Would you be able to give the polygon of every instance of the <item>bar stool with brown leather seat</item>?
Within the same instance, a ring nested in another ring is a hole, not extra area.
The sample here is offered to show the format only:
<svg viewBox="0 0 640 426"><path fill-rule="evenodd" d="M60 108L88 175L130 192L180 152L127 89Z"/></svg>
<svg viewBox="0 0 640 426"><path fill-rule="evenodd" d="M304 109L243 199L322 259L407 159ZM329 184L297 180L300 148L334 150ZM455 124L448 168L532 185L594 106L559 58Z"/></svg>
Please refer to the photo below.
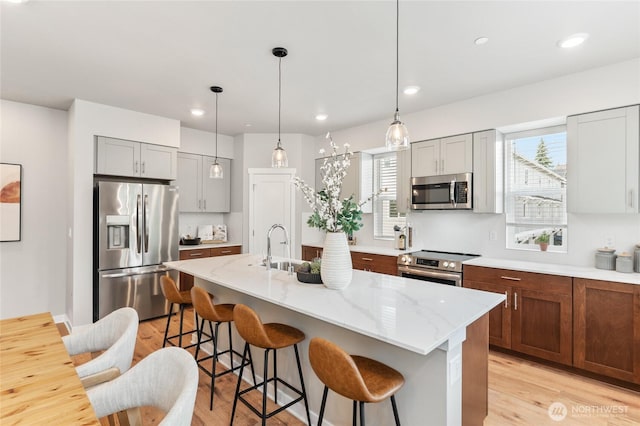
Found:
<svg viewBox="0 0 640 426"><path fill-rule="evenodd" d="M193 286L190 291L191 298L196 313L201 320L198 329L198 339L196 351L194 356L201 370L211 377L210 410L212 410L214 393L215 379L219 377L241 368L242 362L234 366L232 361L235 354L239 360L242 360L242 355L233 349L233 344L231 326L233 319L233 312L234 304L214 304L210 295L204 288ZM227 323L228 327L228 339L229 349L218 352L218 332L220 323ZM229 353L230 363L230 368L216 373L216 365L220 356ZM210 342L213 344L213 353L199 359L198 357L201 345ZM205 321L208 321L210 333L207 340L203 340L203 334ZM254 385L256 383L255 374L252 361L249 353L249 362L251 367ZM207 360L212 360L212 367L210 372L204 364ZM211 327L214 321L215 326Z"/></svg>
<svg viewBox="0 0 640 426"><path fill-rule="evenodd" d="M170 304L169 312L167 316L167 322L165 330L163 343L162 347L165 347L167 343L176 346L182 347L182 337L187 336L195 332L198 333L198 326L197 319L195 319L195 329L187 331L183 331L183 323L184 311L187 306L192 304L191 295L189 290L181 291L179 290L175 281L169 276L165 275L161 277L161 288L164 296ZM173 312L173 308L176 303L179 306L180 314L179 333L172 336L168 336L169 328ZM189 348L197 345L197 342L183 347L185 348ZM174 339L178 337L178 346L170 339Z"/></svg>
<svg viewBox="0 0 640 426"><path fill-rule="evenodd" d="M266 425L266 420L300 401L304 401L308 424L311 425L309 410L302 372L297 344L305 340L305 334L299 329L281 323L271 323L263 324L259 317L252 309L245 305L237 304L234 309L234 320L237 330L246 343L243 353L243 362L240 371L231 416L231 424L232 426L238 400L242 401L252 411L262 419L262 425ZM240 391L243 370L247 356L250 352L250 345L265 349L263 382ZM298 371L300 379L301 389L297 389L277 376L277 350L291 346L294 348ZM274 401L277 405L277 383L281 383L300 396L285 405L267 413L267 386L269 382L273 382L274 388ZM261 413L249 403L242 395L260 388L263 387L262 394L262 408ZM268 360L270 351L273 351L273 377L268 378Z"/></svg>
<svg viewBox="0 0 640 426"><path fill-rule="evenodd" d="M401 373L382 363L369 358L348 354L338 346L327 340L318 337L311 339L309 347L309 358L311 366L320 380L325 384L318 422L318 426L322 424L328 389L330 388L335 392L353 401L353 425L355 426L359 401L360 425L365 426L364 403L379 402L390 397L396 426L400 424L395 398L395 393L404 385L404 378Z"/></svg>

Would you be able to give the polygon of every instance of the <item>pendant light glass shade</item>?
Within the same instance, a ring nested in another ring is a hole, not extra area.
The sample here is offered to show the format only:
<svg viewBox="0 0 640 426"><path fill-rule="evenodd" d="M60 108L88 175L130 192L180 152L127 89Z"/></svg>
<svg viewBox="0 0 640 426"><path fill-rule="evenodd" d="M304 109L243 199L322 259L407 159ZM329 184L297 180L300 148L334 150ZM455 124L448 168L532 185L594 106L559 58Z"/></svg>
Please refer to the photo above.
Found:
<svg viewBox="0 0 640 426"><path fill-rule="evenodd" d="M222 179L224 176L224 174L222 166L218 163L217 158L214 163L214 164L211 165L209 175L210 178L218 179Z"/></svg>
<svg viewBox="0 0 640 426"><path fill-rule="evenodd" d="M218 148L218 93L220 93L224 90L218 86L213 86L209 89L215 93L216 97L215 120L215 159L213 164L211 165L209 173L209 177L213 179L223 179L224 175L222 166L218 162L217 154Z"/></svg>
<svg viewBox="0 0 640 426"><path fill-rule="evenodd" d="M385 144L388 150L403 150L408 148L410 143L408 131L406 127L399 119L399 113L396 111L394 118L394 120L389 127L386 133Z"/></svg>
<svg viewBox="0 0 640 426"><path fill-rule="evenodd" d="M386 148L391 151L398 151L408 149L410 141L407 128L399 119L398 97L399 87L399 0L396 0L396 108L393 121L386 132L385 143Z"/></svg>
<svg viewBox="0 0 640 426"><path fill-rule="evenodd" d="M288 159L285 151L282 147L280 138L281 134L281 61L283 57L287 56L288 53L286 49L281 47L272 48L272 54L279 58L279 69L278 76L279 74L278 93L278 142L272 154L272 163L271 161L272 168L284 168L288 167Z"/></svg>

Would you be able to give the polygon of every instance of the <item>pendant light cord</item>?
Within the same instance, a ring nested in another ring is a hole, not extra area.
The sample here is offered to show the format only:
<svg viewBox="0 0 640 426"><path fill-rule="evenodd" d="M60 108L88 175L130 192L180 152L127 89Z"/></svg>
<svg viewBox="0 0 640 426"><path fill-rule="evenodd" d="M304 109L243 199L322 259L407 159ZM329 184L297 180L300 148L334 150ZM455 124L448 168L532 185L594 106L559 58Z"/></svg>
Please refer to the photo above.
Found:
<svg viewBox="0 0 640 426"><path fill-rule="evenodd" d="M398 107L399 105L399 93L398 95L399 89L399 0L397 0L396 3L396 61L396 113L400 111Z"/></svg>
<svg viewBox="0 0 640 426"><path fill-rule="evenodd" d="M216 98L215 119L215 159L217 163L217 159L218 139L218 93L216 93Z"/></svg>
<svg viewBox="0 0 640 426"><path fill-rule="evenodd" d="M279 57L279 86L278 107L278 146L280 146L281 128L281 63L282 59L283 58Z"/></svg>

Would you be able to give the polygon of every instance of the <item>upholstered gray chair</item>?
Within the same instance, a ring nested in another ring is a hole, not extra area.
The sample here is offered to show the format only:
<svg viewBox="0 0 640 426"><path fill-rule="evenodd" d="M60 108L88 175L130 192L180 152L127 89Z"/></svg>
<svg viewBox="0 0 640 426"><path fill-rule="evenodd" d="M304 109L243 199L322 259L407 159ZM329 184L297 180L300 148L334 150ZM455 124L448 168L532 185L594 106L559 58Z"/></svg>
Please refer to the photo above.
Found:
<svg viewBox="0 0 640 426"><path fill-rule="evenodd" d="M154 406L167 413L159 425L172 426L187 426L191 424L199 378L198 367L192 355L182 348L176 347L170 347L157 350L143 359L121 376L112 380L88 389L87 394L98 418L106 416L121 411L147 406Z"/></svg>
<svg viewBox="0 0 640 426"><path fill-rule="evenodd" d="M104 351L100 355L76 367L77 372L86 387L114 377L125 372L130 368L134 352L139 321L138 313L132 308L126 307L115 311L93 324L62 338L66 348L71 356L91 352Z"/></svg>

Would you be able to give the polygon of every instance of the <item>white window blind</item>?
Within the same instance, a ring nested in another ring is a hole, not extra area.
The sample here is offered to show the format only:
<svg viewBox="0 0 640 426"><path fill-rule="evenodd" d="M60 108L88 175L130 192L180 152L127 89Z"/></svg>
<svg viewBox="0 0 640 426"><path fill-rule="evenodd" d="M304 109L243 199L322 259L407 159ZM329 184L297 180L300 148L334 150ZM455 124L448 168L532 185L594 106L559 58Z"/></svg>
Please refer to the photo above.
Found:
<svg viewBox="0 0 640 426"><path fill-rule="evenodd" d="M373 166L374 194L383 189L385 190L373 200L374 238L382 239L394 237L394 226L404 227L406 223L406 219L404 214L399 214L397 209L396 192L396 181L397 161L396 152L390 153L377 154L373 156Z"/></svg>

